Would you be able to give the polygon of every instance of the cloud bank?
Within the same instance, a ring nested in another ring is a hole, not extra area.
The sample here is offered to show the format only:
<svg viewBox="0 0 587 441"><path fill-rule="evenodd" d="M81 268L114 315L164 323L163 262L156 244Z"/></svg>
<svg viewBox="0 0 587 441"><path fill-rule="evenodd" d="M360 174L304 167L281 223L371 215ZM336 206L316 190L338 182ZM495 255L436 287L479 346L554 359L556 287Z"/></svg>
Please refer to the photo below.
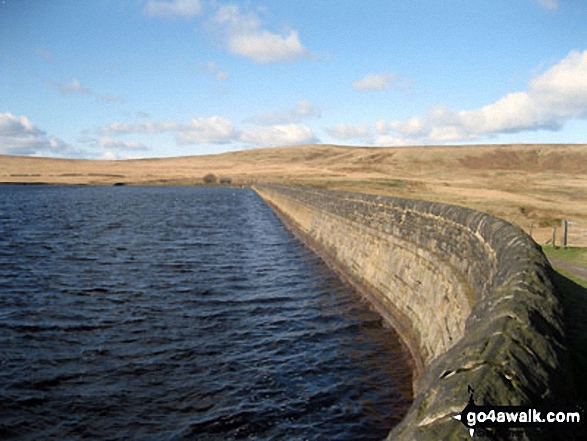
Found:
<svg viewBox="0 0 587 441"><path fill-rule="evenodd" d="M106 137L98 139L98 145L103 148L110 149L122 150L131 151L146 151L150 149L146 146L136 142L122 141Z"/></svg>
<svg viewBox="0 0 587 441"><path fill-rule="evenodd" d="M274 146L292 145L312 143L317 142L317 138L309 128L301 124L289 124L287 125L278 125L266 127L260 127L243 130L238 137L240 141L257 146L261 146L265 147Z"/></svg>
<svg viewBox="0 0 587 441"><path fill-rule="evenodd" d="M302 124L291 123L287 124L274 124L248 127L240 130L235 127L231 120L218 116L214 116L206 118L194 118L186 124L179 123L174 121L152 121L136 123L128 123L114 122L97 130L104 135L157 134L170 132L175 134L177 143L181 145L198 144L219 144L242 143L260 147L301 144L317 142L317 138L311 129Z"/></svg>
<svg viewBox="0 0 587 441"><path fill-rule="evenodd" d="M35 126L30 119L24 116L15 115L8 112L0 113L0 154L15 155L57 155L71 153L71 150L67 144L56 138L52 137L48 137L46 133Z"/></svg>
<svg viewBox="0 0 587 441"><path fill-rule="evenodd" d="M233 125L230 120L218 116L214 116L209 118L193 118L187 126L181 127L177 135L178 143L183 144L209 143L216 144L225 144L229 143L235 139L236 133Z"/></svg>
<svg viewBox="0 0 587 441"><path fill-rule="evenodd" d="M342 141L346 142L351 141L361 142L365 144L371 144L374 139L370 129L367 125L357 125L342 123L332 128L326 128L325 130L330 136L338 141Z"/></svg>
<svg viewBox="0 0 587 441"><path fill-rule="evenodd" d="M527 90L509 94L495 102L477 109L467 110L452 110L442 106L434 107L425 115L387 123L380 121L376 123L376 130L388 140L399 139L420 143L435 143L469 141L505 133L518 133L524 131L534 131L543 129L556 131L562 128L566 121L575 118L587 118L587 52L572 51L563 59L530 82Z"/></svg>

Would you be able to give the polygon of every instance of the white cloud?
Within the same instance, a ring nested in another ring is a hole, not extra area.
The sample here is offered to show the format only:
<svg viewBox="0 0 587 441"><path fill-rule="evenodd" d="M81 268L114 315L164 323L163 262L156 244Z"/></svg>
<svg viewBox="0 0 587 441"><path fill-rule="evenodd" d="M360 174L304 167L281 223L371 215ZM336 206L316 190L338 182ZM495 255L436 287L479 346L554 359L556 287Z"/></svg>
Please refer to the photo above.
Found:
<svg viewBox="0 0 587 441"><path fill-rule="evenodd" d="M178 144L225 144L239 142L261 146L270 146L300 144L312 142L316 142L316 138L309 128L301 124L285 124L267 125L247 128L246 130L237 130L231 120L218 116L214 116L207 118L193 118L187 125L171 121L154 121L138 123L127 123L115 122L98 129L101 134L108 135L125 135L134 133L145 134L160 134L166 132L174 132ZM113 148L125 148L129 149L133 147L133 143L123 143L111 138L107 137L101 139L99 144L104 147Z"/></svg>
<svg viewBox="0 0 587 441"><path fill-rule="evenodd" d="M300 58L307 53L299 40L297 31L290 31L289 35L285 36L274 34L268 31L232 36L229 40L229 49L234 53L251 59L261 63L269 63L279 61L287 61Z"/></svg>
<svg viewBox="0 0 587 441"><path fill-rule="evenodd" d="M191 120L188 126L183 130L178 132L177 139L180 144L203 143L210 143L221 144L228 143L234 140L236 135L232 122L229 120L218 116L214 116L209 118L195 118Z"/></svg>
<svg viewBox="0 0 587 441"><path fill-rule="evenodd" d="M127 159L122 157L119 154L111 151L108 151L103 153L96 159L103 160L116 160Z"/></svg>
<svg viewBox="0 0 587 441"><path fill-rule="evenodd" d="M218 81L225 81L228 77L228 73L220 68L216 62L212 61L207 62L197 61L199 71L201 71L211 75Z"/></svg>
<svg viewBox="0 0 587 441"><path fill-rule="evenodd" d="M122 103L126 100L115 94L99 94L95 93L88 87L81 84L78 78L75 78L68 82L53 82L47 81L46 85L59 91L62 95L66 96L79 94L80 95L90 95L95 97L96 101L101 103L116 102Z"/></svg>
<svg viewBox="0 0 587 441"><path fill-rule="evenodd" d="M148 121L150 122L136 123L126 123L114 122L106 126L99 128L98 131L103 134L110 135L115 135L136 133L157 134L169 131L175 131L180 130L182 126L176 122L170 121Z"/></svg>
<svg viewBox="0 0 587 441"><path fill-rule="evenodd" d="M559 8L558 0L535 0L538 4L545 8L549 10L555 10Z"/></svg>
<svg viewBox="0 0 587 441"><path fill-rule="evenodd" d="M254 12L242 13L237 5L230 4L220 7L211 21L220 31L230 52L260 63L270 63L282 61L292 61L308 56L308 52L299 39L298 32L293 29L286 30L280 34L271 32L262 28L262 22Z"/></svg>
<svg viewBox="0 0 587 441"><path fill-rule="evenodd" d="M36 136L44 134L44 133L34 126L34 124L27 118L23 116L17 116L10 113L0 113L0 133L3 136L16 136L24 134Z"/></svg>
<svg viewBox="0 0 587 441"><path fill-rule="evenodd" d="M68 145L59 139L47 136L45 132L39 129L26 116L18 116L8 112L4 113L0 113L0 154L18 155L63 154L72 152Z"/></svg>
<svg viewBox="0 0 587 441"><path fill-rule="evenodd" d="M76 77L72 81L68 82L47 82L46 84L51 87L55 88L64 95L83 94L88 94L91 92L89 88L80 84L80 82Z"/></svg>
<svg viewBox="0 0 587 441"><path fill-rule="evenodd" d="M100 102L125 102L122 98L115 94L112 94L108 95L101 95L97 96L97 100Z"/></svg>
<svg viewBox="0 0 587 441"><path fill-rule="evenodd" d="M340 141L358 141L366 143L373 143L373 136L368 126L366 125L357 125L342 123L337 126L333 128L329 128L325 129L328 134L333 138Z"/></svg>
<svg viewBox="0 0 587 441"><path fill-rule="evenodd" d="M389 123L387 121L383 120L378 120L375 124L375 130L381 135L385 135L389 133L390 127Z"/></svg>
<svg viewBox="0 0 587 441"><path fill-rule="evenodd" d="M199 0L177 0L171 1L149 0L143 10L143 14L148 16L162 18L174 18L178 17L185 18L192 18L200 14L202 10L201 1Z"/></svg>
<svg viewBox="0 0 587 441"><path fill-rule="evenodd" d="M287 125L280 125L259 127L243 130L240 135L239 139L244 142L258 146L276 146L302 144L312 143L317 141L315 136L309 128L300 124L289 124Z"/></svg>
<svg viewBox="0 0 587 441"><path fill-rule="evenodd" d="M418 138L430 142L450 142L471 140L503 133L513 133L543 129L560 130L568 119L587 117L587 51L582 52L572 51L561 61L531 81L527 91L511 93L493 103L477 109L457 111L435 106L426 116L413 117L406 120L390 122L391 129L404 138Z"/></svg>
<svg viewBox="0 0 587 441"><path fill-rule="evenodd" d="M371 90L405 89L411 85L412 81L404 79L392 73L386 72L375 74L369 74L360 80L355 81L351 84L354 89L362 91Z"/></svg>
<svg viewBox="0 0 587 441"><path fill-rule="evenodd" d="M298 123L305 119L313 118L317 118L321 116L321 112L319 108L305 100L299 100L295 106L263 114L249 119L249 121L255 123L263 125L287 124L294 123Z"/></svg>
<svg viewBox="0 0 587 441"><path fill-rule="evenodd" d="M380 146L392 147L399 146L417 145L422 144L419 140L410 138L404 138L386 135L379 136L375 142L375 145Z"/></svg>
<svg viewBox="0 0 587 441"><path fill-rule="evenodd" d="M98 139L98 146L109 149L127 150L136 151L145 151L150 149L142 144L135 142L120 141L110 138L107 137Z"/></svg>
<svg viewBox="0 0 587 441"><path fill-rule="evenodd" d="M50 51L43 47L38 47L34 50L36 54L44 59L49 62L52 61L52 55Z"/></svg>
<svg viewBox="0 0 587 441"><path fill-rule="evenodd" d="M130 154L122 153L115 151L108 150L97 156L95 159L102 160L106 160L111 161L118 160L141 159L143 156Z"/></svg>

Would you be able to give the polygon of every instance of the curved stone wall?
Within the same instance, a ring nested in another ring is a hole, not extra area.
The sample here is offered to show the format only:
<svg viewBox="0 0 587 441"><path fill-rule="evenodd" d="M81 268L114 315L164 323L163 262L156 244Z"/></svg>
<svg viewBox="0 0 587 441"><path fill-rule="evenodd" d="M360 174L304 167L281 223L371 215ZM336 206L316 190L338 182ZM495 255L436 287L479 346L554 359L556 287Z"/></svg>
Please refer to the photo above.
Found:
<svg viewBox="0 0 587 441"><path fill-rule="evenodd" d="M565 349L561 302L551 283L551 269L540 248L521 230L502 220L480 212L444 204L291 186L259 185L253 188L276 212L290 229L345 279L371 300L376 309L396 328L410 352L413 362L415 399L405 419L388 435L390 440L421 440L468 439L464 425L451 418L463 410L469 400L468 385L475 390L475 402L479 405L542 405L555 403L564 387L563 365ZM521 431L518 439L530 439L528 433ZM491 434L492 438L500 439L500 434Z"/></svg>

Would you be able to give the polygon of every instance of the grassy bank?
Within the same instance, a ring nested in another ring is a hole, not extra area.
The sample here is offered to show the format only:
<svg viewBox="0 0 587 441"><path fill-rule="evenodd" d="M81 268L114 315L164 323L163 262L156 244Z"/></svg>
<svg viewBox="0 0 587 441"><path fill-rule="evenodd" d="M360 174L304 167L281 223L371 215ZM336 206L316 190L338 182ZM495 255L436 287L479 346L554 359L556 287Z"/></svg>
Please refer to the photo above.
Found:
<svg viewBox="0 0 587 441"><path fill-rule="evenodd" d="M561 275L572 281L583 288L587 288L587 248L583 247L568 247L564 248L560 247L542 246L543 251L550 261L554 269Z"/></svg>

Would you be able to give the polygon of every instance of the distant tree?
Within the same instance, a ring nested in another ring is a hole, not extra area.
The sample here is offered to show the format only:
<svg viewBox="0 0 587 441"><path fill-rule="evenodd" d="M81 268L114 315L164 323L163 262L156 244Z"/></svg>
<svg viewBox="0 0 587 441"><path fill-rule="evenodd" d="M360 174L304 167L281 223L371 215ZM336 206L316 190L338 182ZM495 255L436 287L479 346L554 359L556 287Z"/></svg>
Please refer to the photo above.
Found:
<svg viewBox="0 0 587 441"><path fill-rule="evenodd" d="M203 180L205 184L212 184L216 183L217 179L215 175L210 173L205 176L204 176Z"/></svg>

